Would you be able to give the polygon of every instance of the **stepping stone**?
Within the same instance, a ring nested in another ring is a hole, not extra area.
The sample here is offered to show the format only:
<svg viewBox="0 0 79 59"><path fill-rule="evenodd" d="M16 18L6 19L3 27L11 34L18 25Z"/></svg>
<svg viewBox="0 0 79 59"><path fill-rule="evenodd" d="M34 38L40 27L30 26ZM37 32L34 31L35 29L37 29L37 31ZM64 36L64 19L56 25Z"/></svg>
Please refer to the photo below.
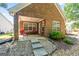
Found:
<svg viewBox="0 0 79 59"><path fill-rule="evenodd" d="M39 43L39 41L37 39L33 40L35 39L31 40L32 44L35 43Z"/></svg>
<svg viewBox="0 0 79 59"><path fill-rule="evenodd" d="M33 49L40 48L43 46L39 43L34 44L36 43L32 44L32 47Z"/></svg>
<svg viewBox="0 0 79 59"><path fill-rule="evenodd" d="M44 56L48 55L47 51L45 49L37 39L33 40L31 40L32 44L33 52L35 56Z"/></svg>
<svg viewBox="0 0 79 59"><path fill-rule="evenodd" d="M44 48L42 47L43 48L35 49L33 51L35 56L47 56L48 54Z"/></svg>

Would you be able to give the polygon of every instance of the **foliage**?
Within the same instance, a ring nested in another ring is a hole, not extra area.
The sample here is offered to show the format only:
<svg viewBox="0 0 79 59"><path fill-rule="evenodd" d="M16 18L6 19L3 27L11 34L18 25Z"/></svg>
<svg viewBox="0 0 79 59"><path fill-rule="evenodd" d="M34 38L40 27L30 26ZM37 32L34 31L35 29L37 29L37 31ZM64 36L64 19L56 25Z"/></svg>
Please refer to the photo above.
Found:
<svg viewBox="0 0 79 59"><path fill-rule="evenodd" d="M7 4L5 3L0 3L0 6L6 8L7 8Z"/></svg>
<svg viewBox="0 0 79 59"><path fill-rule="evenodd" d="M66 16L68 20L78 20L79 18L79 4L77 3L66 3L64 7L64 11L65 15Z"/></svg>
<svg viewBox="0 0 79 59"><path fill-rule="evenodd" d="M79 28L79 22L76 22L72 24L72 28Z"/></svg>
<svg viewBox="0 0 79 59"><path fill-rule="evenodd" d="M74 40L70 38L66 38L68 37L64 38L64 40L63 40L66 44L73 45L74 44Z"/></svg>
<svg viewBox="0 0 79 59"><path fill-rule="evenodd" d="M53 32L52 31L49 35L49 38L57 40L62 39L66 36L61 32L57 31Z"/></svg>

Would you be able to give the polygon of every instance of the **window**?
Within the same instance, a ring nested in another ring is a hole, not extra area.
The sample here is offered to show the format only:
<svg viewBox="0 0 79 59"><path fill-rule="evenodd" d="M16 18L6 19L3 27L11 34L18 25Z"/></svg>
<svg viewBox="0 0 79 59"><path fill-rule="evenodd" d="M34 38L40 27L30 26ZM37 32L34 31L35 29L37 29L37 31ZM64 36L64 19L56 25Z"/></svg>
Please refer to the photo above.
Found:
<svg viewBox="0 0 79 59"><path fill-rule="evenodd" d="M28 23L24 23L24 30L27 31L28 31Z"/></svg>
<svg viewBox="0 0 79 59"><path fill-rule="evenodd" d="M33 31L37 31L37 24L35 23L33 23L32 28L33 26Z"/></svg>
<svg viewBox="0 0 79 59"><path fill-rule="evenodd" d="M32 23L28 22L30 23L25 22L24 25L24 30L27 32L37 31L37 24L36 23Z"/></svg>
<svg viewBox="0 0 79 59"><path fill-rule="evenodd" d="M28 23L28 31L32 31L32 23Z"/></svg>
<svg viewBox="0 0 79 59"><path fill-rule="evenodd" d="M52 30L55 31L60 31L60 21L53 21L52 26Z"/></svg>

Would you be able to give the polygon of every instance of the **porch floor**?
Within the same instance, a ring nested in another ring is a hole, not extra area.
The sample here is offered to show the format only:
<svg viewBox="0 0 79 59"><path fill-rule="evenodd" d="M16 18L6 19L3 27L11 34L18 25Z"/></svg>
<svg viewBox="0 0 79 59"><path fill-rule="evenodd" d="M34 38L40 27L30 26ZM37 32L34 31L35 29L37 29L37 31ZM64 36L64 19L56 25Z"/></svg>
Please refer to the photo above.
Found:
<svg viewBox="0 0 79 59"><path fill-rule="evenodd" d="M48 38L43 36L37 35L30 35L26 36L20 35L19 37L19 41L30 40L31 40L35 39L33 40L37 39L48 40Z"/></svg>

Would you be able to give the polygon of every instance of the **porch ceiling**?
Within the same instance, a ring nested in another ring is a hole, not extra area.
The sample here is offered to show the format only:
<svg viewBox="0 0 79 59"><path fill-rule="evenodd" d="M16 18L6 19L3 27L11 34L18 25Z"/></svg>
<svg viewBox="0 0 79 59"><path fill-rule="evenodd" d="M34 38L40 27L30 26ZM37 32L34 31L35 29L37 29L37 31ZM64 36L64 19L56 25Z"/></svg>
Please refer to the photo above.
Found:
<svg viewBox="0 0 79 59"><path fill-rule="evenodd" d="M44 20L44 19L31 17L23 16L19 16L19 21L23 21L32 22L39 22L43 20Z"/></svg>

